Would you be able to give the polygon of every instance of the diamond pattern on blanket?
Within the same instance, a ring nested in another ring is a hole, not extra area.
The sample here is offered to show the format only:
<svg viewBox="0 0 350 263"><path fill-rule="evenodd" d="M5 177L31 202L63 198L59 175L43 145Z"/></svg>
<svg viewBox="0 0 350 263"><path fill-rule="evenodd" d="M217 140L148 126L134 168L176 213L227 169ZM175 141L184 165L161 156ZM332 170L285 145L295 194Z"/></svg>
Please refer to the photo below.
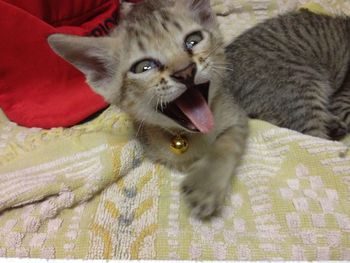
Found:
<svg viewBox="0 0 350 263"><path fill-rule="evenodd" d="M340 143L311 138L285 129L267 129L266 131L250 136L248 148L243 165L238 169L236 178L233 184L233 193L226 203L220 216L204 224L195 218L185 216L187 209L178 193L180 183L184 175L176 173L169 173L170 182L161 189L162 196L167 196L166 200L160 200L160 207L166 213L160 220L166 230L160 233L158 248L162 259L225 260L229 259L244 260L282 260L286 258L293 260L346 258L347 243L349 239L349 205L344 197L348 196L347 187L339 187L342 181L341 177L334 177L331 168L336 167L329 161L326 166L322 161L337 157L347 147ZM327 146L328 151L308 151L317 145L309 141L319 141L320 145ZM259 122L260 128L266 125Z"/></svg>

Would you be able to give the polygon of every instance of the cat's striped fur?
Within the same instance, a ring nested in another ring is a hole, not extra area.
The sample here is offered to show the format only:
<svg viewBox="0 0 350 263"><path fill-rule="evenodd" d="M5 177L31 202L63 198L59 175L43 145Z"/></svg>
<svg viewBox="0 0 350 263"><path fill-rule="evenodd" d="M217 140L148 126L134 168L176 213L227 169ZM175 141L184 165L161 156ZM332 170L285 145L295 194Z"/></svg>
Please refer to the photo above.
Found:
<svg viewBox="0 0 350 263"><path fill-rule="evenodd" d="M350 80L346 78L349 69L350 49L350 19L345 17L333 17L316 14L306 11L283 15L266 21L245 32L226 48L226 52L230 73L229 88L233 93L236 99L251 117L265 120L280 126L296 130L303 133L324 138L338 138L345 135L350 126Z"/></svg>

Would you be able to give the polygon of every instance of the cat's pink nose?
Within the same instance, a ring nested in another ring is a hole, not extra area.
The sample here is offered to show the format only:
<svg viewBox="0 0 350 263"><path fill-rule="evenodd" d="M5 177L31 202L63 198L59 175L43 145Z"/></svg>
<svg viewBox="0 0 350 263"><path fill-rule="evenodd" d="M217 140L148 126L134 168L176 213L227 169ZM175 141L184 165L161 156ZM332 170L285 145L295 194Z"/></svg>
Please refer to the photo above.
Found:
<svg viewBox="0 0 350 263"><path fill-rule="evenodd" d="M194 80L197 69L196 65L195 63L191 63L186 67L176 72L172 75L170 76L179 82L184 83L182 84L189 85L194 84Z"/></svg>

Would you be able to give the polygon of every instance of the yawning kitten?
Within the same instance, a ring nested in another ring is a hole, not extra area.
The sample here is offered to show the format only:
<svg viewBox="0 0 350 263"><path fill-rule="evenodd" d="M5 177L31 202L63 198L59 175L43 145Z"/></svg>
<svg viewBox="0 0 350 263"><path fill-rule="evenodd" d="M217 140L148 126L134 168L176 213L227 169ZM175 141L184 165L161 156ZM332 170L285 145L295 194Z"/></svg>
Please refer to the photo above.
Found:
<svg viewBox="0 0 350 263"><path fill-rule="evenodd" d="M226 65L223 44L209 0L192 0L160 1L152 0L134 6L111 36L98 38L70 36L58 34L50 36L48 40L53 50L84 73L90 86L110 103L117 105L133 117L139 130L138 134L145 147L146 154L154 160L188 173L182 185L187 202L197 216L203 218L211 216L219 209L230 186L232 177L244 151L247 134L247 118L244 112L238 107L228 89ZM189 149L182 154L175 154L169 148L174 137L183 138L188 141Z"/></svg>

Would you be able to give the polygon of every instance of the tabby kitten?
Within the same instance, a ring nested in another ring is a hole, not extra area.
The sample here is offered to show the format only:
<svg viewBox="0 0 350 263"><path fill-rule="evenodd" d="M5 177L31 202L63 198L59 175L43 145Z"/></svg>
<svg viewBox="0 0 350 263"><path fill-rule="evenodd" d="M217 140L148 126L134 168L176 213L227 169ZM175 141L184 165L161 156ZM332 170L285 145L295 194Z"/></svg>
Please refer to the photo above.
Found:
<svg viewBox="0 0 350 263"><path fill-rule="evenodd" d="M189 173L182 185L187 202L197 216L203 218L213 215L221 207L231 179L244 151L247 132L247 122L246 113L253 117L265 120L277 125L322 138L338 138L344 136L350 126L350 77L348 73L349 59L349 18L333 17L306 12L292 13L267 20L244 33L224 49L215 18L210 8L209 0L163 0L149 0L135 6L111 36L102 38L77 37L64 35L51 35L48 40L53 50L84 73L90 86L109 102L117 105L132 116L140 129L139 134L150 158ZM175 155L169 149L169 144L174 136L187 137L190 146L187 152L181 155Z"/></svg>
<svg viewBox="0 0 350 263"><path fill-rule="evenodd" d="M345 17L332 17L324 15L319 15L306 11L292 13L270 19L245 32L226 48L226 58L231 72L227 81L229 87L236 100L251 117L262 119L283 127L289 128L307 134L324 138L333 138L337 139L345 135L350 127L350 80L349 76L350 48L350 19Z"/></svg>
<svg viewBox="0 0 350 263"><path fill-rule="evenodd" d="M110 37L99 38L81 37L56 34L49 37L48 42L54 51L85 74L88 83L95 91L103 96L109 103L116 104L133 117L136 125L140 129L138 134L145 147L145 153L152 159L186 172L187 176L181 185L188 205L192 208L195 215L201 218L206 218L218 211L230 186L231 178L243 154L248 131L246 114L235 102L227 87L228 73L224 68L226 64L223 44L209 0L190 0L162 1L150 0L134 6ZM190 147L184 154L176 154L171 151L169 146L174 137L186 138Z"/></svg>

